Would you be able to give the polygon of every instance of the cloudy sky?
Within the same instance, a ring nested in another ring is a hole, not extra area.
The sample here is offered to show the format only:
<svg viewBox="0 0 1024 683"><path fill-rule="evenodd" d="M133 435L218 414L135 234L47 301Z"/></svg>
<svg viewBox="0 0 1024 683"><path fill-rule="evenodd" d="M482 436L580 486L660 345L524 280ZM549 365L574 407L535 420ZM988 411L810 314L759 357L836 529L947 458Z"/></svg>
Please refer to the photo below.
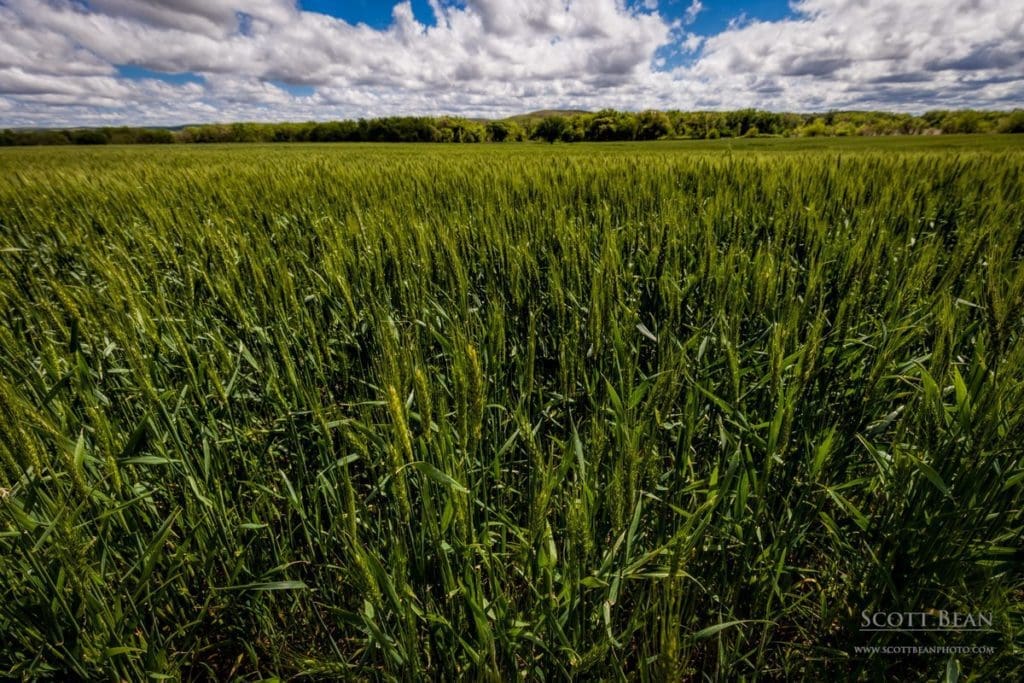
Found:
<svg viewBox="0 0 1024 683"><path fill-rule="evenodd" d="M792 111L868 108L918 112L933 108L1011 108L1024 106L1024 2L1017 0L508 0L0 0L0 126L144 124L165 125L207 121L332 119L397 114L455 114L499 116L546 108L719 109L746 107Z"/></svg>

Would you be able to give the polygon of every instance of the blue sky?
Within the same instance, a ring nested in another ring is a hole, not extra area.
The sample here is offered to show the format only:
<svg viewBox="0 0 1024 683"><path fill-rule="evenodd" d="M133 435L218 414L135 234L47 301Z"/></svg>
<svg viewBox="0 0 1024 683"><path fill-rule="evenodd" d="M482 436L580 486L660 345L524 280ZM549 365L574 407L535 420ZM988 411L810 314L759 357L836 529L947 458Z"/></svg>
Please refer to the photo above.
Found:
<svg viewBox="0 0 1024 683"><path fill-rule="evenodd" d="M691 25L692 31L699 34L710 35L724 30L729 22L741 16L767 20L774 20L793 15L786 0L754 0L735 2L720 0L707 0L702 2L703 8ZM353 23L365 23L376 28L386 28L391 22L394 2L387 0L303 0L299 3L304 9L337 17ZM689 0L659 0L658 9L664 16L682 19L690 4ZM412 0L412 6L415 17L423 24L434 25L434 15L427 0ZM633 2L636 7L643 8L644 2Z"/></svg>
<svg viewBox="0 0 1024 683"><path fill-rule="evenodd" d="M329 0L305 0L299 3L304 9L337 17L352 23L364 23L379 29L387 27L391 22L394 2L374 0L349 0L345 1ZM427 0L412 0L413 15L422 23L429 25L434 23L433 13Z"/></svg>
<svg viewBox="0 0 1024 683"><path fill-rule="evenodd" d="M320 120L401 114L501 116L539 109L726 109L749 107L779 111L822 111L830 109L880 109L917 112L938 108L1024 108L1024 3L1001 0L505 0L61 0L0 0L0 126L143 124L173 125L188 122L254 120Z"/></svg>
<svg viewBox="0 0 1024 683"><path fill-rule="evenodd" d="M697 35L708 36L717 34L726 29L731 22L759 20L764 21L774 21L794 16L787 0L749 0L737 2L722 0L705 0L700 3L701 9L687 26L689 31ZM388 0L301 0L300 4L303 9L336 17L351 23L363 23L378 29L386 29L392 22L392 14L395 2ZM656 11L669 20L685 20L692 0L657 0ZM412 13L418 21L428 27L436 24L434 13L427 0L411 0ZM658 53L668 58L664 67L672 67L690 60L676 56L670 46ZM642 0L632 0L631 6L642 11L650 11Z"/></svg>

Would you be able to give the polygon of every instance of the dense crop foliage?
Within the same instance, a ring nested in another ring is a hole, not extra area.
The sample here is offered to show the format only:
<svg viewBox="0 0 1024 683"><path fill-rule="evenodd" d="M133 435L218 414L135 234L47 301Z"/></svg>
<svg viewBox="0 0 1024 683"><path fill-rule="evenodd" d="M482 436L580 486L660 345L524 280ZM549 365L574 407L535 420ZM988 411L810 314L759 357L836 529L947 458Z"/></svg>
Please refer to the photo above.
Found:
<svg viewBox="0 0 1024 683"><path fill-rule="evenodd" d="M670 679L939 677L947 672L1009 681L1023 676L1024 575L1022 571L1024 402L1024 152L1018 147L976 149L962 148L728 148L724 146L326 147L24 150L0 154L0 673L142 680L153 673L189 679L308 674L378 678ZM928 611L993 612L992 633L860 633L862 611ZM854 645L910 644L991 645L993 654L873 656L855 653Z"/></svg>

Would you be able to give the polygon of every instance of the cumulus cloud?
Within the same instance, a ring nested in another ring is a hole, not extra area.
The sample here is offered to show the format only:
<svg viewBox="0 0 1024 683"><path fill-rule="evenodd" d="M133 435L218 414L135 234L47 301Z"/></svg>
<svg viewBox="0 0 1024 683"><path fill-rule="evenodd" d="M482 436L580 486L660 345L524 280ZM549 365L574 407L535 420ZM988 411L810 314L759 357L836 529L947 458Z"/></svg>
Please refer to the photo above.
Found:
<svg viewBox="0 0 1024 683"><path fill-rule="evenodd" d="M764 80L778 85L780 105L796 108L815 99L829 106L884 107L920 109L935 106L1004 107L1024 103L1024 4L987 0L864 0L855 3L838 0L802 0L793 4L797 17L777 22L750 21L704 41L700 60L685 75L704 82L726 84L741 94L734 99L738 104L757 104L746 86ZM998 81L1011 87L988 87Z"/></svg>
<svg viewBox="0 0 1024 683"><path fill-rule="evenodd" d="M244 3L220 0L91 0L90 6L98 12L111 16L122 16L164 28L201 33L216 37L225 35L235 31L246 16L273 24L280 24L295 18L298 9L288 0L248 0Z"/></svg>
<svg viewBox="0 0 1024 683"><path fill-rule="evenodd" d="M683 23L688 25L693 23L696 19L698 15L704 8L701 0L693 0L686 10L683 19Z"/></svg>
<svg viewBox="0 0 1024 683"><path fill-rule="evenodd" d="M405 114L503 115L541 108L729 108L743 106L792 110L875 107L914 110L948 106L1009 107L1024 104L1024 4L982 0L798 0L791 5L792 17L780 21L738 20L716 36L697 35L691 27L703 8L700 0L676 4L677 17L666 14L669 3L646 0L430 0L435 23L420 23L407 0L394 5L391 24L382 30L303 9L291 0L1 0L0 5L0 125L161 124L216 120L279 120ZM169 82L156 78L125 78L118 73L126 65L163 73L196 73L198 82ZM664 54L688 56L673 63Z"/></svg>

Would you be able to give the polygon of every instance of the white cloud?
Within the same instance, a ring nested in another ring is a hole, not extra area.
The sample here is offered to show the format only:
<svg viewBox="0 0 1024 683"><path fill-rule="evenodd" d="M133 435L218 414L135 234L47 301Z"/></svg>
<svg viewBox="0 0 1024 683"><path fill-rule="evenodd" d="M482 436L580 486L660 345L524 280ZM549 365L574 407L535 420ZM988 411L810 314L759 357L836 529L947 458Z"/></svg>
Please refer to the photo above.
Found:
<svg viewBox="0 0 1024 683"><path fill-rule="evenodd" d="M785 107L800 108L802 103L816 101L828 106L885 107L920 109L935 106L1007 107L1024 105L1024 4L987 0L864 0L855 3L838 0L803 0L794 4L798 18L775 22L750 21L706 40L699 62L685 74L706 83L728 84L741 94L736 103L756 104L760 93L771 90Z"/></svg>
<svg viewBox="0 0 1024 683"><path fill-rule="evenodd" d="M107 15L128 17L160 27L200 33L214 37L227 35L237 30L241 19L238 13L243 13L257 20L273 24L280 24L294 19L298 12L293 2L286 0L248 0L244 3L220 0L91 0L90 6L97 11Z"/></svg>
<svg viewBox="0 0 1024 683"><path fill-rule="evenodd" d="M383 31L300 9L290 0L92 0L4 0L0 5L0 126L106 123L175 123L208 120L273 120L348 117L399 113L501 115L548 107L725 108L744 106L793 110L870 107L918 110L942 106L1012 107L1024 105L1024 4L981 0L801 0L793 4L795 17L780 21L739 20L717 36L701 36L685 30L703 9L700 0L693 0L675 21L664 15L665 3L612 0L466 0L460 4L430 0L438 25L420 24L407 1L394 6L392 24ZM118 78L115 65L134 65L160 72L195 72L203 82L172 84L160 80ZM275 85L281 82L315 87L314 95L298 97ZM669 71L665 55L690 56L690 61Z"/></svg>
<svg viewBox="0 0 1024 683"><path fill-rule="evenodd" d="M704 8L701 0L693 0L685 12L683 22L688 25L693 23L696 19L698 15Z"/></svg>

